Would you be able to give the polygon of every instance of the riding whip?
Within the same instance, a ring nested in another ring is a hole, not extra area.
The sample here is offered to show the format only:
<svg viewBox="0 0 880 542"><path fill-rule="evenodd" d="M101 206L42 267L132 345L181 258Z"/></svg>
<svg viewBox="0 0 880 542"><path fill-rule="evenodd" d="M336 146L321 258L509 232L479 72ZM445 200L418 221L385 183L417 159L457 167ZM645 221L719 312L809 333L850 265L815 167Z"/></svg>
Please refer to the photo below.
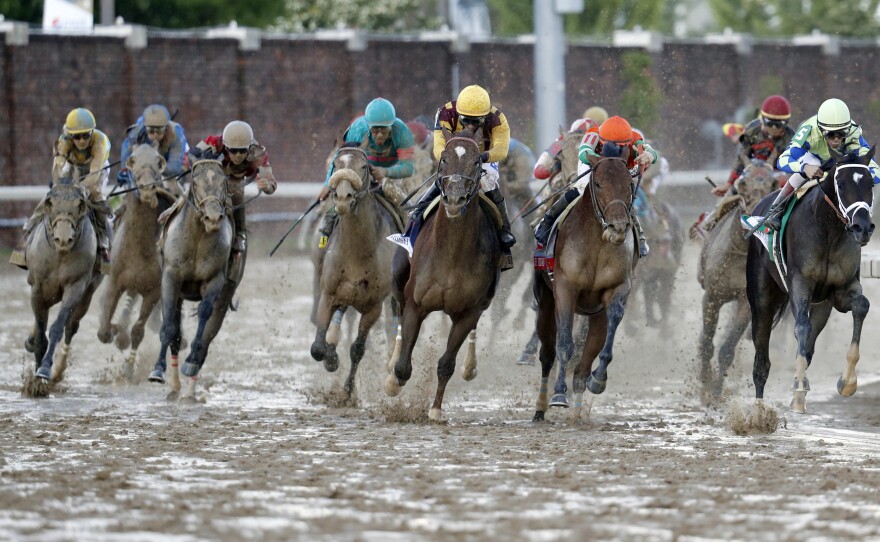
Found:
<svg viewBox="0 0 880 542"><path fill-rule="evenodd" d="M589 168L567 184L555 192L550 195L546 200L550 200L556 196L564 192L584 176L591 172L593 168ZM541 202L541 203L535 206L528 211L522 214L520 218L525 218L544 205L545 202Z"/></svg>
<svg viewBox="0 0 880 542"><path fill-rule="evenodd" d="M706 176L705 179L713 188L717 188L717 185L710 177Z"/></svg>
<svg viewBox="0 0 880 542"><path fill-rule="evenodd" d="M509 221L514 222L521 217L522 213L529 205L533 203L538 196L547 188L549 187L552 179L552 177L547 180L547 182L525 203L514 218Z"/></svg>
<svg viewBox="0 0 880 542"><path fill-rule="evenodd" d="M277 243L270 253L270 257L272 257L276 251L284 241L287 237L300 222L315 208L321 203L321 199L316 199L306 210L293 224Z"/></svg>
<svg viewBox="0 0 880 542"><path fill-rule="evenodd" d="M407 196L399 205L399 207L402 207L416 194L430 181L438 174L436 172L428 178L418 187L409 194Z"/></svg>

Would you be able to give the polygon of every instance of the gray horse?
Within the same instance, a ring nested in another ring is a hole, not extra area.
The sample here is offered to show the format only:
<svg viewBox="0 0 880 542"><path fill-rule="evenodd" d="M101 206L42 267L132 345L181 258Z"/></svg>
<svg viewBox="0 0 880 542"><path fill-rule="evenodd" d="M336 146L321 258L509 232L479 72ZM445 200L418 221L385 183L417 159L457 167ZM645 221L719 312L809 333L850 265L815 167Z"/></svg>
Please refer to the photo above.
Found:
<svg viewBox="0 0 880 542"><path fill-rule="evenodd" d="M174 207L180 210L169 219L161 242L163 323L160 335L161 341L160 353L154 369L149 377L150 382L165 383L166 357L169 346L172 356L170 387L173 395L180 391L177 361L181 337L180 321L183 300L199 301L197 330L191 344L190 352L179 371L190 378L185 395L192 396L195 392L195 378L206 360L208 347L219 331L240 277L227 277L227 268L230 258L233 230L233 225L230 217L227 179L220 162L213 160L202 160L193 163L190 188Z"/></svg>
<svg viewBox="0 0 880 542"><path fill-rule="evenodd" d="M748 241L744 240L740 219L741 213L747 213L765 196L777 187L773 167L760 159L749 163L736 183L737 197L728 199L730 203L717 211L719 218L715 227L708 232L704 240L698 265L698 279L704 291L702 302L703 323L698 344L698 353L701 364L701 380L706 390L711 388L715 396L721 395L727 370L733 363L736 347L751 319L749 305L746 296L746 265ZM725 304L735 302L735 311L726 336L718 353L719 372L716 378L710 364L714 353L714 338L718 325L720 310Z"/></svg>
<svg viewBox="0 0 880 542"><path fill-rule="evenodd" d="M28 264L28 282L31 287L31 304L35 319L35 326L24 347L35 355L36 365L35 376L41 384L38 394L48 392L47 384L62 380L68 357L71 340L79 328L79 322L88 310L92 297L102 278L97 267L97 238L90 216L88 199L80 188L71 179L62 179L53 186L44 202L44 216L31 235L26 248L26 257ZM61 308L46 337L49 308L60 302ZM53 365L53 355L63 332L64 338L59 358Z"/></svg>
<svg viewBox="0 0 880 542"><path fill-rule="evenodd" d="M400 232L401 228L371 188L371 176L366 154L361 146L346 146L338 151L334 160L334 172L329 181L333 201L339 215L339 222L329 239L326 248L318 249L314 256L320 296L316 301L316 336L311 348L311 356L318 361L323 361L325 369L332 372L338 369L338 356L336 352L336 341L327 338L332 315L351 306L361 314L357 337L350 346L351 367L343 389L349 398L353 393L357 368L364 354L367 335L381 315L383 302L389 295L391 288L390 272L394 246L385 240L388 235ZM399 312L397 303L392 301L393 329L396 329Z"/></svg>
<svg viewBox="0 0 880 542"><path fill-rule="evenodd" d="M127 168L133 173L137 190L127 194L123 206L117 213L117 230L112 252L113 267L109 277L109 283L104 296L98 335L100 342L108 343L115 338L117 346L122 350L129 343L131 348L125 362L125 369L130 376L136 357L138 348L143 338L146 322L161 298L161 270L157 242L162 229L157 217L170 207L173 197L169 192L160 186L166 161L152 145L139 145L132 152L126 163ZM120 298L125 293L142 298L139 316L130 330L119 327L128 323L111 323Z"/></svg>

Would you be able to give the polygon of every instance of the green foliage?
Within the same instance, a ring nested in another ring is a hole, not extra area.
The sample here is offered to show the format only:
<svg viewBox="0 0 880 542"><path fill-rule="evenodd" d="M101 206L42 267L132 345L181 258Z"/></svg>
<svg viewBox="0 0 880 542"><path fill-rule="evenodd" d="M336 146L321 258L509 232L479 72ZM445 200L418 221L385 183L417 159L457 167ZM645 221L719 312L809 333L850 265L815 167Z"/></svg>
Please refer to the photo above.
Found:
<svg viewBox="0 0 880 542"><path fill-rule="evenodd" d="M43 0L0 0L0 14L4 15L6 20L27 22L30 23L42 23Z"/></svg>
<svg viewBox="0 0 880 542"><path fill-rule="evenodd" d="M375 31L395 31L418 30L437 26L435 0L286 0L286 14L276 22L275 28L286 31L299 32L327 28L358 28Z"/></svg>
<svg viewBox="0 0 880 542"><path fill-rule="evenodd" d="M663 0L585 0L583 13L564 15L564 32L569 36L610 36L615 29L633 29L636 25L647 30L657 30L663 32L670 32L672 28L673 12L668 6L674 2ZM514 35L533 33L533 0L488 0L492 22L493 32L498 35Z"/></svg>
<svg viewBox="0 0 880 542"><path fill-rule="evenodd" d="M832 35L855 38L874 38L880 31L880 22L876 16L880 0L709 0L720 28L729 27L735 31L746 32L762 37L777 37L811 33L814 29Z"/></svg>
<svg viewBox="0 0 880 542"><path fill-rule="evenodd" d="M115 0L115 13L129 23L165 28L192 28L223 25L235 19L239 25L263 28L270 26L285 13L285 0L261 0L257 3L243 2L230 2L226 0ZM95 20L100 21L100 0L95 0Z"/></svg>
<svg viewBox="0 0 880 542"><path fill-rule="evenodd" d="M630 51L622 54L622 78L625 83L625 89L621 95L620 102L620 111L622 116L628 120L633 127L642 129L647 138L652 138L658 123L660 115L659 109L664 97L651 71L652 61L650 54L640 51Z"/></svg>
<svg viewBox="0 0 880 542"><path fill-rule="evenodd" d="M494 34L504 36L511 36L523 34L529 34L533 32L533 9L532 0L488 0L487 2L490 12L490 18L492 26L492 30Z"/></svg>

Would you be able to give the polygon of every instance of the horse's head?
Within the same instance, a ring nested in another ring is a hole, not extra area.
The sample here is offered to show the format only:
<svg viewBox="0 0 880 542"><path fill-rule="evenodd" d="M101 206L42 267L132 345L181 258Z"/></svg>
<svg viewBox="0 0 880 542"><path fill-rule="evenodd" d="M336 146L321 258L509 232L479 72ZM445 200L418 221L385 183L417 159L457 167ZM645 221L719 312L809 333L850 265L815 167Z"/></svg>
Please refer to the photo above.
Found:
<svg viewBox="0 0 880 542"><path fill-rule="evenodd" d="M742 174L735 182L735 187L737 192L742 198L742 202L745 208L751 210L762 199L771 192L777 188L777 181L774 170L771 165L762 160L751 160L745 168Z"/></svg>
<svg viewBox="0 0 880 542"><path fill-rule="evenodd" d="M82 223L88 212L88 207L85 195L79 187L69 179L61 179L52 187L44 203L45 218L47 222L47 234L50 235L56 251L62 254L68 253L77 241L82 229Z"/></svg>
<svg viewBox="0 0 880 542"><path fill-rule="evenodd" d="M148 205L152 208L156 208L158 204L157 189L162 180L162 174L166 165L166 161L151 144L143 144L135 147L126 162L126 166L133 176L141 203Z"/></svg>
<svg viewBox="0 0 880 542"><path fill-rule="evenodd" d="M332 199L340 216L344 215L354 210L357 203L360 199L370 188L371 176L369 165L365 151L359 144L347 144L338 150L333 160L333 166L334 172L328 182L331 191Z"/></svg>
<svg viewBox="0 0 880 542"><path fill-rule="evenodd" d="M631 228L630 212L633 202L633 182L626 164L631 151L629 147L623 147L607 142L603 145L602 156L589 156L592 172L589 187L594 210L603 228L603 239L614 244L620 244L625 241Z"/></svg>
<svg viewBox="0 0 880 542"><path fill-rule="evenodd" d="M583 138L583 134L579 132L569 132L562 135L560 151L558 152L557 157L561 165L561 180L564 185L574 180L577 175L578 169L578 148Z"/></svg>
<svg viewBox="0 0 880 542"><path fill-rule="evenodd" d="M832 149L831 154L836 163L829 173L825 181L830 180L833 186L827 186L828 182L823 183L823 189L832 201L836 200L838 212L847 229L861 246L865 246L869 241L875 228L871 221L873 202L873 178L869 169L869 165L874 155L875 147L871 147L868 153L860 156L855 154L841 155Z"/></svg>
<svg viewBox="0 0 880 542"><path fill-rule="evenodd" d="M190 191L191 202L199 214L208 234L219 230L221 222L226 217L226 204L228 196L227 189L227 178L219 161L213 160L201 160L192 165L192 179Z"/></svg>
<svg viewBox="0 0 880 542"><path fill-rule="evenodd" d="M444 134L446 138L446 146L440 157L436 183L442 193L442 201L448 218L455 218L461 216L469 203L479 190L482 171L479 146L476 140L475 132L470 128L466 128L462 131L452 134L444 128Z"/></svg>

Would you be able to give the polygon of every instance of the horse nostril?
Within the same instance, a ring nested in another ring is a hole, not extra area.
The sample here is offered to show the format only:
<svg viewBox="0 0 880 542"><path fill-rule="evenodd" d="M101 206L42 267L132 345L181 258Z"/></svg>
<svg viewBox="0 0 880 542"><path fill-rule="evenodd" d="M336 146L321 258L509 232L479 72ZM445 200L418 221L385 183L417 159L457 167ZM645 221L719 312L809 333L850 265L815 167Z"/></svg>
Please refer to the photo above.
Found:
<svg viewBox="0 0 880 542"><path fill-rule="evenodd" d="M875 229L875 225L872 223L868 229L868 233L873 233Z"/></svg>

